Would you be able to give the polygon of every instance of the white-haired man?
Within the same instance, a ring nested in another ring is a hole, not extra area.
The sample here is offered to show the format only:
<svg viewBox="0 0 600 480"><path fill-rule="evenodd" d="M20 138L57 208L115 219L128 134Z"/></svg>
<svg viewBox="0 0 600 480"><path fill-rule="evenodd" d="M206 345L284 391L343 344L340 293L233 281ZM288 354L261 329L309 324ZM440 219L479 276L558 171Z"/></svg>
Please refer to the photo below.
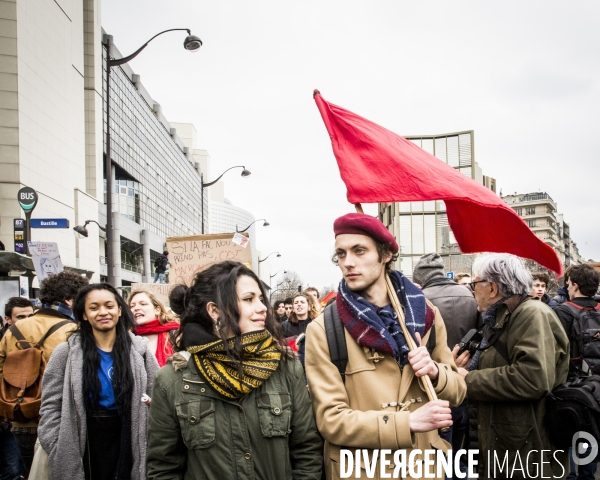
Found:
<svg viewBox="0 0 600 480"><path fill-rule="evenodd" d="M527 461L531 473L535 467L540 472L538 478L563 478L566 474L567 457L565 452L556 454L550 443L544 422L545 398L555 387L566 381L568 370L568 339L556 315L542 302L528 301L532 286L532 277L519 258L509 254L492 254L478 259L474 266L475 275L471 286L480 311L484 317L483 339L478 348L462 355L456 361L461 374L466 378L468 398L476 402L479 446L480 450L480 478L530 478L523 469ZM494 462L494 454L499 458L500 462ZM509 462L503 463L505 456Z"/></svg>

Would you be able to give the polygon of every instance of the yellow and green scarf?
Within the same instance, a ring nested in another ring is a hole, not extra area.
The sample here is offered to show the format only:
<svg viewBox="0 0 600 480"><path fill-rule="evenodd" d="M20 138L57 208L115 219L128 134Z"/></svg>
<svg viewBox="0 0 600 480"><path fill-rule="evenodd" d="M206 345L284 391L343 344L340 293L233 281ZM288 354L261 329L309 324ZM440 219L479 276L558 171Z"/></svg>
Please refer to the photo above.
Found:
<svg viewBox="0 0 600 480"><path fill-rule="evenodd" d="M242 364L243 375L240 379L239 363L228 356L226 352L224 343L221 339L202 345L189 347L187 351L191 353L199 373L216 391L227 398L238 399L257 388L277 370L282 354L280 347L268 331L265 329L240 335L244 354ZM234 338L229 338L227 342L230 349L234 348Z"/></svg>

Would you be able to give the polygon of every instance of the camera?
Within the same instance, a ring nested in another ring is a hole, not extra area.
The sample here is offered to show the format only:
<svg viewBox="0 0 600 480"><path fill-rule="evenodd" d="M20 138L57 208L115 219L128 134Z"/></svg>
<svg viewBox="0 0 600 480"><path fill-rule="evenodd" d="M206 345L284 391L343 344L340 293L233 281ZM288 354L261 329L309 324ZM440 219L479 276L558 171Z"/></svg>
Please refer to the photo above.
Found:
<svg viewBox="0 0 600 480"><path fill-rule="evenodd" d="M468 350L471 356L473 355L480 345L483 338L482 332L476 329L471 329L461 340L459 343L459 350L457 356L461 355L463 353Z"/></svg>

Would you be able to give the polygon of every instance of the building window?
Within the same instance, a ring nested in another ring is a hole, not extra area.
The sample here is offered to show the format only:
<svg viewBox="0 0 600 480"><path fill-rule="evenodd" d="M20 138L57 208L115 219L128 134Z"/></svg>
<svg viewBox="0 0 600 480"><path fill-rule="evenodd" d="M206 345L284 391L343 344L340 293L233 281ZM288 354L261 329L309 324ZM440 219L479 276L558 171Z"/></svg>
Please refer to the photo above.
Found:
<svg viewBox="0 0 600 480"><path fill-rule="evenodd" d="M516 215L522 216L522 208L517 208L513 210L518 214Z"/></svg>
<svg viewBox="0 0 600 480"><path fill-rule="evenodd" d="M525 221L527 225L531 228L537 227L536 226L536 221L534 220L527 220Z"/></svg>
<svg viewBox="0 0 600 480"><path fill-rule="evenodd" d="M531 207L526 207L526 215L534 215L536 210L534 205Z"/></svg>

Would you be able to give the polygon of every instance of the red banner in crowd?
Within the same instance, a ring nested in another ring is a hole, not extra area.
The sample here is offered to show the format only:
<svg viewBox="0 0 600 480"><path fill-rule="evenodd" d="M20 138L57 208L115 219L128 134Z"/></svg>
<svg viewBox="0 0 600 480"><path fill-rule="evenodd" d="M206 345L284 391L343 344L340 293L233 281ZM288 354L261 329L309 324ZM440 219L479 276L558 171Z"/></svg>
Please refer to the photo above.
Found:
<svg viewBox="0 0 600 480"><path fill-rule="evenodd" d="M536 236L519 216L493 192L402 137L364 118L324 100L316 89L314 97L329 134L342 179L347 186L347 199L351 204L366 203L445 200L449 224L463 253L488 252L505 252L531 259L562 275L562 267L556 252Z"/></svg>

